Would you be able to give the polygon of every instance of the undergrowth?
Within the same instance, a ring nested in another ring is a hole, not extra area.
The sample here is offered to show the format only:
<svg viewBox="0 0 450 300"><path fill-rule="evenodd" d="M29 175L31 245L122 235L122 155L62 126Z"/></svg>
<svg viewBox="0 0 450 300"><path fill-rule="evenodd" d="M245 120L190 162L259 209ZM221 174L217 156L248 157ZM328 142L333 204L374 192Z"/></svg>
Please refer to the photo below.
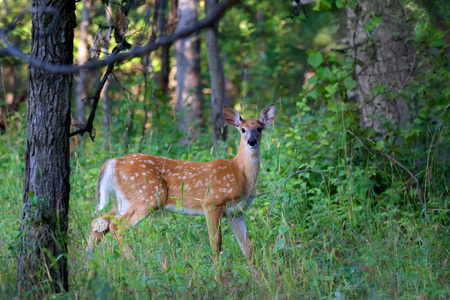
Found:
<svg viewBox="0 0 450 300"><path fill-rule="evenodd" d="M276 125L265 130L261 153L262 167L256 190L256 199L246 215L254 251L254 263L250 264L243 256L227 224L223 221L223 254L216 265L210 247L204 218L156 212L127 232L126 236L136 255L136 261L125 259L115 240L109 234L91 257L85 251L87 239L96 204L95 189L99 169L106 159L124 154L124 145L113 141L86 141L72 152L70 219L68 245L70 269L70 290L62 297L82 299L175 298L226 298L359 299L445 299L449 297L449 229L448 177L441 181L443 165L424 170L429 175L421 177L420 186L426 205L426 210L417 197L417 188L411 187L411 180L397 164L367 147L365 151L362 137L350 134L338 108L334 118L310 119L305 101L298 101L298 115L290 119L284 116L280 104ZM22 199L24 143L25 130L19 126L15 132L0 136L0 162L4 175L0 179L2 206L0 213L1 232L0 250L0 294L4 299L15 295L16 261L15 257ZM227 156L227 152L235 153L238 135L233 133L228 144L211 149L210 134L206 133L188 147L176 146L176 135L171 142L154 131L146 138L144 152L191 160L208 160ZM331 131L327 137L307 137L324 126L340 126L340 130ZM437 153L430 153L429 160L435 160ZM129 152L138 148L131 142Z"/></svg>

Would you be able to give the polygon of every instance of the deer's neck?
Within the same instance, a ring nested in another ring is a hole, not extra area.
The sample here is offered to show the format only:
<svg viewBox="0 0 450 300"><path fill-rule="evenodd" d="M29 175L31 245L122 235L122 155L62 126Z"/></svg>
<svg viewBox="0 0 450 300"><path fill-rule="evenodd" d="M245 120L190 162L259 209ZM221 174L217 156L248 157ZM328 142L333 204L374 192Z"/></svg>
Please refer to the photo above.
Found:
<svg viewBox="0 0 450 300"><path fill-rule="evenodd" d="M248 147L245 143L241 142L239 148L237 155L233 158L231 162L234 170L238 170L239 175L243 190L245 191L246 196L250 196L253 192L255 187L260 168L260 156L259 145L255 148Z"/></svg>

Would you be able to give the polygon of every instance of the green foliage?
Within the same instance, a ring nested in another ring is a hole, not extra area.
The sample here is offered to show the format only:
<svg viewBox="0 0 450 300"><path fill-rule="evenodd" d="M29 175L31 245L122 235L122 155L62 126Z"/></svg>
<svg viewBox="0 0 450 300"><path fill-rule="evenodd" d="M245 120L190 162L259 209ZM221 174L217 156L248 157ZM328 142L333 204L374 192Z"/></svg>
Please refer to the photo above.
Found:
<svg viewBox="0 0 450 300"><path fill-rule="evenodd" d="M182 159L202 161L226 157L236 152L238 133L231 128L229 141L214 148L210 128L188 146L181 147L176 143L182 135L178 130L167 99L162 96L152 81L138 93L130 95L117 84L111 83L110 96L114 100L110 134L101 129L100 120L96 120L97 138L95 143L85 141L72 150L71 197L69 233L70 291L54 298L138 298L227 298L360 299L409 298L444 299L450 298L448 265L449 237L448 103L450 96L448 58L445 33L438 29L425 11L418 6L408 7L414 33L409 42L414 43L420 61L411 82L398 93L388 92L382 83L372 91L388 101L400 95L410 101L415 117L408 128L397 128L388 122L383 123L386 135L360 126L359 105L351 98L357 84L353 78L353 60L350 53L331 50L336 44L327 42L339 36L338 24L329 21L343 14L333 7L342 8L346 1L316 1L315 9L330 9L326 12L306 10L310 18L293 20L285 17L291 13L281 2L248 1L249 10L236 9L222 21L224 39L221 44L227 62L226 72L241 89L244 117L253 116L271 98L279 98L275 125L265 129L261 151L262 166L254 203L247 213L250 234L255 252L254 265L249 264L242 255L228 225L223 221L223 253L219 263L214 265L204 218L156 212L125 234L137 257L136 261L126 261L115 240L109 234L91 258L85 251L91 221L94 217L96 181L101 165L109 158L138 150L146 109L151 112L143 141L142 152ZM25 150L25 109L10 117L10 130L0 137L0 165L4 173L0 178L2 206L0 213L0 296L10 298L15 295L16 255L19 233ZM133 87L143 82L143 74L127 66L115 75L123 79L124 87ZM134 127L125 134L129 112L133 112ZM372 31L382 19L375 19L365 30ZM304 70L314 71L314 75L304 83ZM425 200L427 209L420 203L419 194ZM316 39L318 31L327 36ZM260 103L246 97L262 98Z"/></svg>

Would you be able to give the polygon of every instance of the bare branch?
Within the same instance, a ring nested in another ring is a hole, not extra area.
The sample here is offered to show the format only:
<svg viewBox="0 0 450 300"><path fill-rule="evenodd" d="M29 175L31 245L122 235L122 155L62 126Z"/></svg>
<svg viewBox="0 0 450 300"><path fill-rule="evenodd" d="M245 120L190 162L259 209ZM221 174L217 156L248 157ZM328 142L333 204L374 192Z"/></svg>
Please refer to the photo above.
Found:
<svg viewBox="0 0 450 300"><path fill-rule="evenodd" d="M116 61L109 64L96 91L95 95L92 98L93 100L90 114L88 120L77 130L71 133L70 132L70 136L74 136L79 134L83 136L85 132L88 132L92 141L94 141L95 137L95 130L93 126L93 122L95 118L96 108L97 110L99 100L100 100L101 93L109 77L113 73L114 66L117 61ZM116 34L116 40L120 40L120 44L115 47L112 52L111 57L115 57L122 51L128 49L129 45L125 38L120 34ZM134 3L134 0L128 0L127 4L122 10L123 14L126 16Z"/></svg>
<svg viewBox="0 0 450 300"><path fill-rule="evenodd" d="M0 50L0 55L7 54L21 59L38 68L40 68L53 73L65 74L78 72L82 69L92 69L105 66L130 58L142 56L150 53L158 49L159 47L173 43L176 39L184 38L199 30L213 25L215 22L226 10L240 2L240 0L228 0L219 4L214 12L202 19L168 36L161 36L155 41L150 41L143 46L137 46L130 51L111 56L102 60L90 61L82 65L58 65L34 58L27 55L17 48L11 45L7 39L5 30L0 30L0 39L8 46L4 49Z"/></svg>

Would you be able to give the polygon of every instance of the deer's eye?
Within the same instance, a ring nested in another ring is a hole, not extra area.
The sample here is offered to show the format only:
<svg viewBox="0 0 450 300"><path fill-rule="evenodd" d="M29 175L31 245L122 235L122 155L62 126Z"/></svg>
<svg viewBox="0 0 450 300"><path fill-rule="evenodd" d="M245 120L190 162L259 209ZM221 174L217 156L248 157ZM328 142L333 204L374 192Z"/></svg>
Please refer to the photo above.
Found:
<svg viewBox="0 0 450 300"><path fill-rule="evenodd" d="M241 128L241 132L244 133L245 133L245 128Z"/></svg>
<svg viewBox="0 0 450 300"><path fill-rule="evenodd" d="M262 132L262 128L260 127L259 127L256 129L258 133L261 133Z"/></svg>

